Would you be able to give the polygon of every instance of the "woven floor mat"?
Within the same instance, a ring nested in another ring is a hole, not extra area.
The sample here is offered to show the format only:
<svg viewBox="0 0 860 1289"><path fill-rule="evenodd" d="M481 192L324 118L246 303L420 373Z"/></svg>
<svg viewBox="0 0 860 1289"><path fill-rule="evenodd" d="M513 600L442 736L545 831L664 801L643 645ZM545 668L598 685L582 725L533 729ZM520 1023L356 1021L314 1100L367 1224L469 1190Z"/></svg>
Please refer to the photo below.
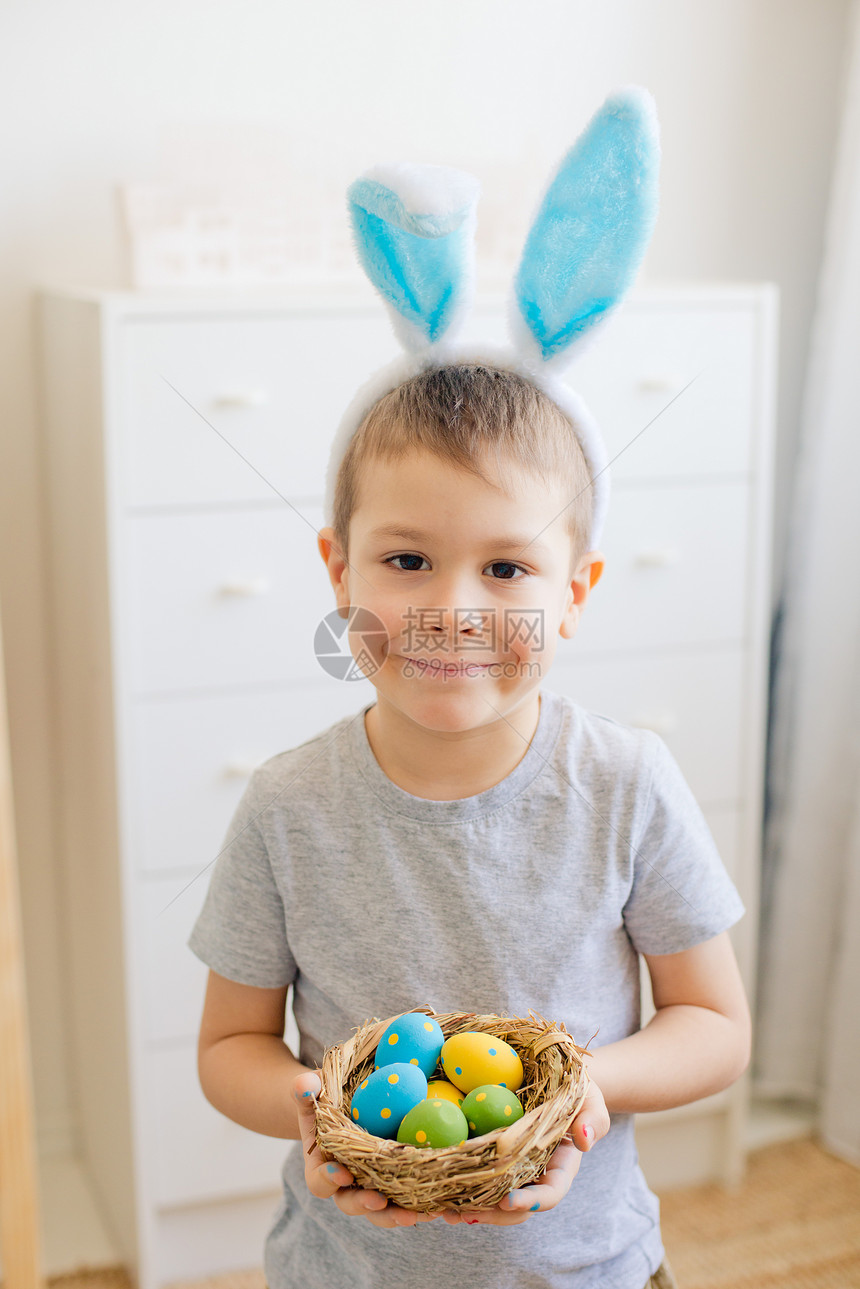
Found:
<svg viewBox="0 0 860 1289"><path fill-rule="evenodd" d="M82 1267L72 1272L47 1277L46 1282L50 1289L132 1289L132 1281L123 1266L93 1268Z"/></svg>
<svg viewBox="0 0 860 1289"><path fill-rule="evenodd" d="M681 1289L825 1289L860 1289L860 1170L831 1155L808 1139L766 1147L750 1156L743 1184L731 1191L712 1185L667 1194L661 1197L661 1218L665 1248Z"/></svg>

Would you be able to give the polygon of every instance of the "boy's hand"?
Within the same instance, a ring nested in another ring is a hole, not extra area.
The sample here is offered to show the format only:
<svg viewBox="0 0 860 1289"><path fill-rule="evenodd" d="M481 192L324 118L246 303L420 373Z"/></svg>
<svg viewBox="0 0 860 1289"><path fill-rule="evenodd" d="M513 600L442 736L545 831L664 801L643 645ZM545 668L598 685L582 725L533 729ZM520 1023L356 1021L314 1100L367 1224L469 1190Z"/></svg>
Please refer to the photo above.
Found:
<svg viewBox="0 0 860 1289"><path fill-rule="evenodd" d="M304 1158L306 1183L311 1193L320 1198L332 1198L341 1211L350 1216L366 1217L375 1226L386 1228L413 1226L418 1222L433 1220L438 1214L421 1213L399 1208L377 1192L355 1188L353 1175L338 1161L326 1161L316 1143L314 1099L322 1089L319 1074L311 1072L299 1075L293 1081L293 1093L297 1102L301 1144Z"/></svg>
<svg viewBox="0 0 860 1289"><path fill-rule="evenodd" d="M533 1214L554 1208L566 1195L579 1169L582 1155L609 1131L610 1122L603 1095L592 1080L582 1107L548 1162L545 1173L535 1182L512 1192L493 1208L480 1210L446 1210L441 1214L450 1225L460 1222L471 1224L515 1225L528 1220Z"/></svg>

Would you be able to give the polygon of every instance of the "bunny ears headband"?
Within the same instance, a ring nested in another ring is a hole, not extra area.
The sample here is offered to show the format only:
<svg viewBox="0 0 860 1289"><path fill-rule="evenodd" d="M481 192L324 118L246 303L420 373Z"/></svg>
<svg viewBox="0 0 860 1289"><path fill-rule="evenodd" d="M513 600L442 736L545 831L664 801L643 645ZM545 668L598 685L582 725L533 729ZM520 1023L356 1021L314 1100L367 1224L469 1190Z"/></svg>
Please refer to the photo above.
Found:
<svg viewBox="0 0 860 1289"><path fill-rule="evenodd" d="M510 347L494 351L457 344L456 332L471 303L477 180L464 172L437 166L397 164L370 169L349 187L348 199L356 246L362 266L386 305L404 353L363 385L346 411L333 441L326 482L326 523L332 523L336 476L350 441L372 405L417 372L459 362L484 362L516 372L546 393L569 420L585 455L594 491L590 549L597 548L608 504L609 480L606 449L599 429L583 401L560 376L630 288L651 236L658 205L659 137L654 101L646 90L632 87L609 96L563 159L549 186L528 234L515 280L509 316Z"/></svg>

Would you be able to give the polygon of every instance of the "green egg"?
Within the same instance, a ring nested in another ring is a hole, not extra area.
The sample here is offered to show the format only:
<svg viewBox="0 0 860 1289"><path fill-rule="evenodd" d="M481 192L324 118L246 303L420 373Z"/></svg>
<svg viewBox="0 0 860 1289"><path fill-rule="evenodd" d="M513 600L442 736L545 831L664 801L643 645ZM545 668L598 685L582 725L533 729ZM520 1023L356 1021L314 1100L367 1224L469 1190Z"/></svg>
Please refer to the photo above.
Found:
<svg viewBox="0 0 860 1289"><path fill-rule="evenodd" d="M423 1147L442 1148L462 1144L469 1136L468 1124L462 1110L450 1100L435 1098L418 1102L403 1118L397 1133L397 1141Z"/></svg>
<svg viewBox="0 0 860 1289"><path fill-rule="evenodd" d="M467 1095L462 1105L462 1111L467 1119L470 1137L479 1136L511 1124L523 1117L524 1109L515 1093L501 1085L490 1084L477 1087Z"/></svg>

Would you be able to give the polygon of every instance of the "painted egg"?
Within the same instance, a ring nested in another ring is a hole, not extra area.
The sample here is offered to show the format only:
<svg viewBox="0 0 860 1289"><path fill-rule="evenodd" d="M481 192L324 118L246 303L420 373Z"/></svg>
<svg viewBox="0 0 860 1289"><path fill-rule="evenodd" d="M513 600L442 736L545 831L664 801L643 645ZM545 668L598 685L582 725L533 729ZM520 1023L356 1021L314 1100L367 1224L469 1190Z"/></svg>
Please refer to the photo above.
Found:
<svg viewBox="0 0 860 1289"><path fill-rule="evenodd" d="M377 1047L375 1057L375 1069L393 1063L408 1063L418 1066L429 1080L435 1071L444 1040L444 1035L438 1023L424 1013L411 1012L397 1017L384 1032Z"/></svg>
<svg viewBox="0 0 860 1289"><path fill-rule="evenodd" d="M425 1147L442 1148L465 1143L469 1134L467 1121L461 1109L448 1099L436 1098L422 1101L410 1109L402 1120L397 1135L399 1142Z"/></svg>
<svg viewBox="0 0 860 1289"><path fill-rule="evenodd" d="M450 1036L443 1045L440 1059L445 1077L458 1088L467 1093L484 1084L499 1084L512 1090L521 1086L524 1072L520 1057L510 1045L491 1034L471 1031Z"/></svg>
<svg viewBox="0 0 860 1289"><path fill-rule="evenodd" d="M465 1098L462 1105L462 1111L467 1120L471 1136L479 1136L511 1124L523 1117L524 1109L519 1099L513 1091L496 1084L486 1084L473 1089Z"/></svg>
<svg viewBox="0 0 860 1289"><path fill-rule="evenodd" d="M445 1099L461 1107L465 1094L447 1080L437 1079L428 1082L428 1088L427 1099Z"/></svg>
<svg viewBox="0 0 860 1289"><path fill-rule="evenodd" d="M405 1115L412 1107L426 1098L427 1080L423 1072L414 1065L403 1063L392 1063L372 1072L355 1090L350 1105L350 1117L369 1133L384 1138L394 1138Z"/></svg>

